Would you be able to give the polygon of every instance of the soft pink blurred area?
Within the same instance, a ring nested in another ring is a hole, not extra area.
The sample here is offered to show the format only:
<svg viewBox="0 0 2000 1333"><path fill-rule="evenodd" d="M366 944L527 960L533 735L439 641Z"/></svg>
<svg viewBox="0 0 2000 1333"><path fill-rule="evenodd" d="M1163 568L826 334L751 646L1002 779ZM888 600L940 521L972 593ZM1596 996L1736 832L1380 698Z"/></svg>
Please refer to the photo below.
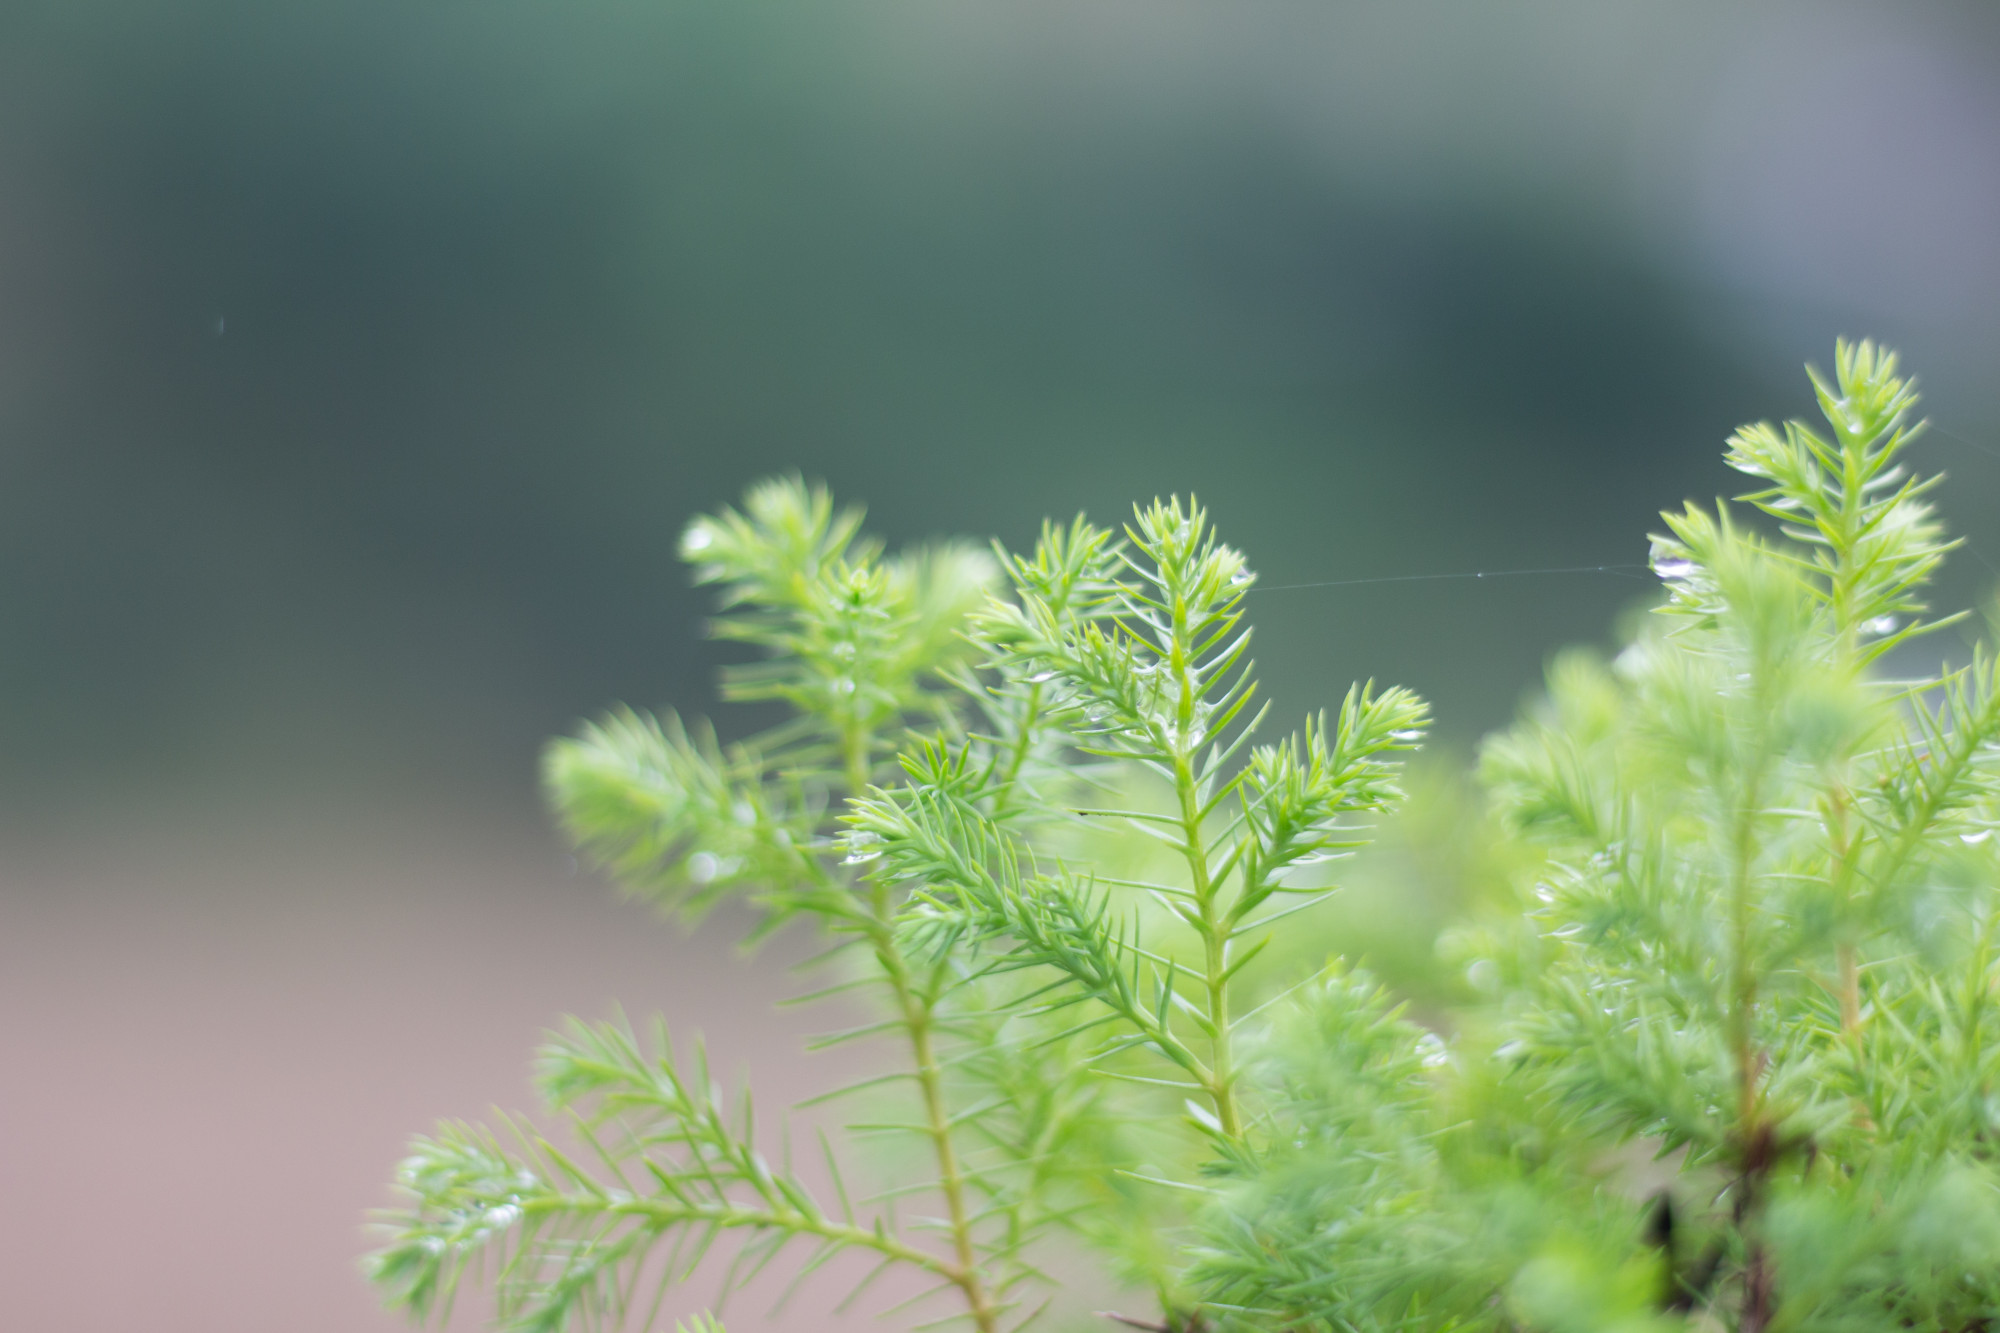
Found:
<svg viewBox="0 0 2000 1333"><path fill-rule="evenodd" d="M852 1077L873 1052L801 1057L805 1032L851 1020L852 1014L771 1010L792 981L780 965L811 951L807 936L785 937L749 964L733 948L742 918L717 920L690 938L567 867L554 839L535 829L413 828L380 813L249 835L218 829L129 832L57 862L17 848L0 863L0 1013L0 1126L0 1284L8 1293L8 1329L340 1333L401 1327L358 1275L364 1212L391 1202L386 1183L410 1136L444 1117L481 1118L493 1107L529 1109L528 1063L538 1034L565 1012L601 1017L619 1003L636 1019L661 1009L682 1038L705 1035L717 1074L731 1085L753 1072L764 1137L774 1137L784 1104ZM910 1289L871 1291L850 1321L827 1314L856 1275L834 1266L777 1316L765 1315L783 1285L775 1276L729 1304L731 1329L880 1326L866 1316ZM703 1308L721 1268L668 1298L667 1314ZM468 1300L452 1326L479 1327L484 1308Z"/></svg>

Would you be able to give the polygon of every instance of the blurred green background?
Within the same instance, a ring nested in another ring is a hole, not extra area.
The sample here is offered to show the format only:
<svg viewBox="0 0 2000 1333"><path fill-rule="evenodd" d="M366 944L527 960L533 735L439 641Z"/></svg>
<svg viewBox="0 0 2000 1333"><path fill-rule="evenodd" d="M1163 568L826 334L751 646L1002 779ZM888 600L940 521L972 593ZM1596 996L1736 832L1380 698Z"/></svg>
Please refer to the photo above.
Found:
<svg viewBox="0 0 2000 1333"><path fill-rule="evenodd" d="M2000 546L2000 12L1988 4L1460 3L868 0L812 3L12 0L0 10L0 994L7 1011L0 1190L38 1202L0 1225L0 1270L39 1328L388 1328L351 1271L356 1225L409 1130L522 1095L526 1042L559 1008L690 1007L782 1062L790 1037L750 1020L782 979L732 971L579 883L540 816L532 772L541 740L615 700L707 711L716 649L672 551L685 519L779 469L824 479L892 541L961 533L1025 543L1043 515L1119 517L1133 500L1195 491L1261 572L1259 658L1282 715L1332 703L1356 676L1410 684L1434 699L1448 752L1507 719L1557 645L1603 640L1647 583L1608 574L1276 588L1284 584L1642 562L1657 509L1732 488L1718 451L1738 421L1808 410L1801 361L1828 361L1836 334L1872 334L1904 349L1939 427L1920 456L1953 474L1941 504L1970 543L1941 600L1985 598ZM172 1233L129 1260L75 1256L136 1190Z"/></svg>

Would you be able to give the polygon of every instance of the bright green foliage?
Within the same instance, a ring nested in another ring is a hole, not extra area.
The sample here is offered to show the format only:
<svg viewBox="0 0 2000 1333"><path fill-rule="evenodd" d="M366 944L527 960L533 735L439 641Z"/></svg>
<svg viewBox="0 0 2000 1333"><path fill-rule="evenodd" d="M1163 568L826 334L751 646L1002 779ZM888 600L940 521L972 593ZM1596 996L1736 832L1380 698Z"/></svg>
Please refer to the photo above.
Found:
<svg viewBox="0 0 2000 1333"><path fill-rule="evenodd" d="M1355 841L1339 822L1351 813L1380 809L1392 794L1390 754L1414 746L1425 717L1423 705L1405 691L1351 690L1334 729L1309 724L1302 735L1233 763L1255 726L1238 723L1253 693L1239 608L1251 579L1239 554L1213 540L1202 512L1174 504L1140 511L1127 548L1094 533L1089 582L1103 590L1083 601L1062 585L1046 594L1019 577L1016 602L999 604L983 621L995 668L1027 682L1032 706L1059 719L1086 753L1135 762L1171 795L1166 812L1082 807L1079 816L1126 821L1161 838L1183 866L1176 881L1122 881L1056 861L1044 869L1033 842L1006 827L1010 794L992 741L972 738L956 747L929 744L906 760L909 784L856 803L848 845L880 861L879 878L916 887L911 929L933 953L983 946L1012 968L1053 968L1063 983L1040 991L1044 1004L1095 1004L1083 1022L1111 1027L1105 1053L1143 1046L1172 1066L1157 1071L1204 1101L1194 1112L1225 1145L1240 1142L1244 1129L1235 1088L1231 984L1267 940L1270 924L1321 895L1289 888L1287 874ZM1142 944L1139 917L1118 905L1133 894L1159 908L1170 938Z"/></svg>
<svg viewBox="0 0 2000 1333"><path fill-rule="evenodd" d="M870 784L909 724L956 726L962 706L950 681L972 651L960 632L995 575L987 556L954 546L893 560L857 537L859 515L835 510L824 492L787 480L753 488L744 509L694 523L682 543L701 580L721 584L726 612L716 632L764 647L770 655L725 682L732 698L783 700L792 718L752 742L723 749L707 729L624 711L549 749L548 787L565 824L631 891L692 914L732 892L748 895L772 924L807 915L854 961L855 978L831 989L873 991L884 1021L828 1040L899 1033L906 1047L896 1115L932 1160L923 1185L943 1206L937 1241L898 1225L888 1204L854 1204L830 1148L823 1159L829 1202L789 1168L769 1164L758 1147L747 1094L732 1111L699 1058L685 1064L661 1029L645 1047L620 1023L570 1025L540 1056L540 1084L551 1109L571 1114L572 1148L518 1126L511 1149L489 1133L453 1127L417 1143L399 1182L414 1200L371 1265L376 1278L418 1317L440 1310L468 1263L492 1263L509 1326L544 1329L639 1322L641 1290L652 1304L728 1231L745 1236L729 1286L796 1246L804 1272L846 1250L912 1269L955 1291L976 1327L992 1330L1034 1273L1026 1248L1041 1231L1063 1220L1080 1192L1063 1150L1107 1138L1095 1088L1060 1045L1014 1050L1015 1036L994 1032L982 1006L954 1007L970 980L952 960L910 958L896 936L897 900L858 879L830 838L843 800Z"/></svg>
<svg viewBox="0 0 2000 1333"><path fill-rule="evenodd" d="M733 1283L791 1249L800 1276L839 1253L859 1251L951 1289L961 1318L984 1331L1033 1318L1039 1254L1056 1232L1086 1238L1126 1279L1152 1285L1179 1318L1194 1309L1173 1227L1204 1157L1246 1148L1231 1046L1244 1020L1230 1005L1272 921L1323 896L1291 885L1292 875L1357 840L1346 819L1390 800L1392 752L1414 745L1424 710L1404 691L1352 692L1336 724L1245 755L1250 681L1240 604L1252 577L1197 509L1173 503L1142 510L1125 539L1081 521L1047 528L1032 555L989 559L954 546L889 560L819 491L785 481L753 489L743 510L695 522L682 546L701 579L723 587L719 634L766 650L725 682L730 697L787 703L793 716L755 741L724 748L705 727L622 711L549 749L549 791L571 833L631 891L688 914L740 893L774 923L807 916L834 940L848 977L829 989L873 1000L881 1020L828 1040L891 1036L905 1047L899 1070L862 1088L881 1118L855 1129L913 1138L929 1166L856 1206L830 1144L815 1168L833 1194L761 1156L746 1096L735 1110L663 1032L643 1044L620 1023L572 1024L542 1051L539 1081L549 1108L571 1116L568 1148L520 1123L501 1136L457 1126L418 1142L399 1180L412 1201L371 1263L375 1277L417 1316L441 1312L468 1264L493 1271L504 1318L522 1329L633 1323L726 1232L741 1237ZM1099 826L1130 824L1161 834L1183 871L1174 881L1128 881L1071 859L1106 847ZM1092 796L1121 789L1166 810L1100 808ZM921 1198L935 1220L898 1223L892 1202ZM1135 790L1116 761L1134 762L1156 780ZM1182 1119L1173 1091L1198 1093Z"/></svg>
<svg viewBox="0 0 2000 1333"><path fill-rule="evenodd" d="M687 913L739 894L771 924L806 916L826 934L880 1020L854 1032L898 1041L901 1065L861 1093L924 1165L856 1206L831 1144L808 1174L764 1159L746 1096L732 1103L665 1036L573 1021L540 1061L545 1100L572 1117L566 1150L520 1123L501 1135L453 1126L417 1143L374 1275L419 1316L442 1310L466 1265L489 1261L505 1317L524 1329L629 1323L727 1232L745 1275L789 1252L795 1276L850 1252L932 1278L957 1318L987 1333L1034 1319L1048 1249L1079 1239L1162 1311L1125 1322L1167 1331L1663 1333L1671 1328L1984 1331L2000 1311L2000 898L2000 674L1985 651L1939 669L1922 589L1950 548L1906 459L1914 394L1890 356L1860 343L1814 384L1829 428L1747 426L1728 445L1757 514L1687 507L1653 543L1665 601L1612 662L1573 652L1554 663L1545 700L1485 747L1478 770L1491 816L1454 816L1465 846L1432 864L1505 881L1497 898L1465 884L1427 899L1477 904L1442 937L1471 1002L1418 1021L1357 969L1296 963L1328 893L1323 863L1347 854L1399 797L1397 766L1428 721L1413 695L1357 685L1333 718L1260 746L1244 606L1255 579L1193 504L1154 502L1119 534L1078 521L995 563L954 546L895 561L858 538L858 519L795 481L758 487L744 507L690 527L685 551L726 604L717 631L767 653L728 681L732 697L784 702L792 719L739 747L673 719L621 713L550 749L549 788L568 827L630 890ZM1376 876L1406 864L1435 817L1410 821ZM933 1221L899 1222L891 1202L920 1196Z"/></svg>
<svg viewBox="0 0 2000 1333"><path fill-rule="evenodd" d="M908 782L854 803L848 846L875 865L877 881L910 888L904 934L925 956L973 958L982 967L1029 974L1032 1017L1067 1017L1070 1035L1092 1038L1092 1060L1110 1078L1183 1096L1190 1127L1225 1161L1250 1150L1234 1049L1246 1019L1234 999L1274 923L1325 895L1288 884L1289 875L1358 841L1348 817L1381 809L1393 795L1392 756L1416 745L1426 714L1406 691L1352 689L1334 727L1310 723L1299 737L1244 753L1255 722L1242 720L1253 691L1240 606L1252 578L1238 553L1216 542L1200 509L1172 503L1141 510L1124 543L1081 525L1045 541L1035 561L1011 561L1014 598L993 605L978 626L1009 714L1050 718L1083 754L1132 763L1156 781L1164 809L1048 806L1013 777L1005 735L928 742L904 759ZM1163 843L1179 873L1146 880L1124 877L1065 858L1041 825L1066 812L1074 819L1123 822ZM1173 1322L1195 1317L1194 1299L1171 1269L1150 1272Z"/></svg>
<svg viewBox="0 0 2000 1333"><path fill-rule="evenodd" d="M1473 974L1493 993L1414 1105L1358 1068L1321 1102L1289 1110L1304 1149L1268 1150L1222 1226L1207 1270L1230 1305L1267 1312L1280 1326L1983 1329L2000 1301L2000 1176L1994 1164L1995 866L1989 839L2000 789L2000 681L1982 651L1958 669L1890 681L1872 669L1888 650L1935 629L1917 593L1947 547L1901 457L1913 398L1893 359L1868 345L1842 347L1834 384L1816 381L1831 440L1798 425L1747 428L1728 459L1767 486L1744 498L1784 521L1780 541L1746 529L1725 509L1670 514L1653 561L1668 588L1662 614L1612 663L1562 658L1531 716L1488 744L1481 762L1501 816L1543 859L1519 915L1461 935ZM1367 1048L1381 1020L1341 1015L1273 1055L1280 1087ZM1308 1167L1290 1154L1311 1151L1310 1138L1338 1125L1331 1147Z"/></svg>
<svg viewBox="0 0 2000 1333"><path fill-rule="evenodd" d="M799 912L840 915L854 906L838 876L829 872L823 835L844 794L864 789L908 725L947 716L953 701L933 687L970 651L958 633L994 578L992 562L975 550L951 545L887 560L876 544L858 539L859 512L835 510L826 491L793 481L766 482L750 490L744 508L691 524L681 545L700 582L720 584L726 613L714 623L716 636L762 646L768 657L726 673L724 695L739 700L779 699L792 706L791 720L747 744L724 751L704 725L691 734L678 718L620 712L549 748L546 779L559 813L579 843L604 862L630 891L697 913L733 892L748 892L777 924Z"/></svg>

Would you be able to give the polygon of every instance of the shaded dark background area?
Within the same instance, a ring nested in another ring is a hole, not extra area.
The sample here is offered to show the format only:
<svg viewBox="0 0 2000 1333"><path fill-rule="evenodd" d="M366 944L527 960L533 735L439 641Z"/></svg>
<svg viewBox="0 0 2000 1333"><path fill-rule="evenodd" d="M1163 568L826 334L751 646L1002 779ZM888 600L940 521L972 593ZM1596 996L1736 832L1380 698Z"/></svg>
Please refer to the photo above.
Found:
<svg viewBox="0 0 2000 1333"><path fill-rule="evenodd" d="M6 1007L0 1162L0 1273L36 1328L389 1328L352 1272L357 1224L409 1130L525 1097L520 1074L534 1029L563 1009L663 1005L737 1034L751 1064L784 1066L792 1038L756 1017L783 979L717 963L722 930L683 944L572 872L533 791L541 741L615 700L707 711L718 660L672 550L684 521L781 469L824 479L893 542L957 533L1027 543L1043 515L1117 517L1136 499L1195 491L1265 577L1255 603L1265 680L1284 713L1331 704L1356 676L1409 683L1433 698L1451 751L1507 718L1559 644L1603 640L1647 583L1608 574L1281 587L1286 584L1642 562L1657 509L1732 489L1718 452L1735 423L1809 410L1801 361L1828 362L1836 334L1873 334L1904 349L1938 425L1919 457L1953 474L1940 503L1970 542L1940 600L1986 598L2000 557L2000 15L1989 6L1586 2L1519 5L1127 2L769 4L12 1L0 13L0 1000ZM142 1213L153 1238L125 1253L117 1221Z"/></svg>

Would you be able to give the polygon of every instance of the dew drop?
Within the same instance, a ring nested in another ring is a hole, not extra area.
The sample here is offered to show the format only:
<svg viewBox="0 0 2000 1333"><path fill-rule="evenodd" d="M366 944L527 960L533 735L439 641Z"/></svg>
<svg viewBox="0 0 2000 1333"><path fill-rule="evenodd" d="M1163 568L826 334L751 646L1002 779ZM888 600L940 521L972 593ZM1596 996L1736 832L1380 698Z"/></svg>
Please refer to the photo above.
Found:
<svg viewBox="0 0 2000 1333"><path fill-rule="evenodd" d="M713 881L721 870L721 860L709 851L698 851L687 859L687 873L695 882L705 884Z"/></svg>
<svg viewBox="0 0 2000 1333"><path fill-rule="evenodd" d="M1899 623L1897 618L1892 615L1883 615L1870 619L1864 623L1863 628L1867 633L1878 635L1887 635L1893 633L1897 628Z"/></svg>
<svg viewBox="0 0 2000 1333"><path fill-rule="evenodd" d="M1246 569L1238 572L1231 577L1229 582L1232 587L1240 588L1248 586L1255 580L1256 574Z"/></svg>
<svg viewBox="0 0 2000 1333"><path fill-rule="evenodd" d="M1026 678L1028 683L1037 685L1046 683L1056 678L1059 673L1054 670L1044 670Z"/></svg>
<svg viewBox="0 0 2000 1333"><path fill-rule="evenodd" d="M1390 731L1390 738L1398 742L1409 743L1421 740L1425 733L1420 729L1413 728Z"/></svg>
<svg viewBox="0 0 2000 1333"><path fill-rule="evenodd" d="M1992 830L1986 829L1960 835L1961 842L1968 845L1977 845L1986 841L1991 837Z"/></svg>
<svg viewBox="0 0 2000 1333"><path fill-rule="evenodd" d="M689 553L698 553L709 548L714 543L714 535L711 529L704 525L690 528L683 538L682 549Z"/></svg>
<svg viewBox="0 0 2000 1333"><path fill-rule="evenodd" d="M1671 558L1655 561L1653 569L1662 579L1673 580L1685 579L1692 575L1695 569L1694 561L1682 558Z"/></svg>
<svg viewBox="0 0 2000 1333"><path fill-rule="evenodd" d="M861 832L850 835L846 840L848 853L841 864L852 865L863 864L880 858L883 854L881 837L875 833Z"/></svg>

